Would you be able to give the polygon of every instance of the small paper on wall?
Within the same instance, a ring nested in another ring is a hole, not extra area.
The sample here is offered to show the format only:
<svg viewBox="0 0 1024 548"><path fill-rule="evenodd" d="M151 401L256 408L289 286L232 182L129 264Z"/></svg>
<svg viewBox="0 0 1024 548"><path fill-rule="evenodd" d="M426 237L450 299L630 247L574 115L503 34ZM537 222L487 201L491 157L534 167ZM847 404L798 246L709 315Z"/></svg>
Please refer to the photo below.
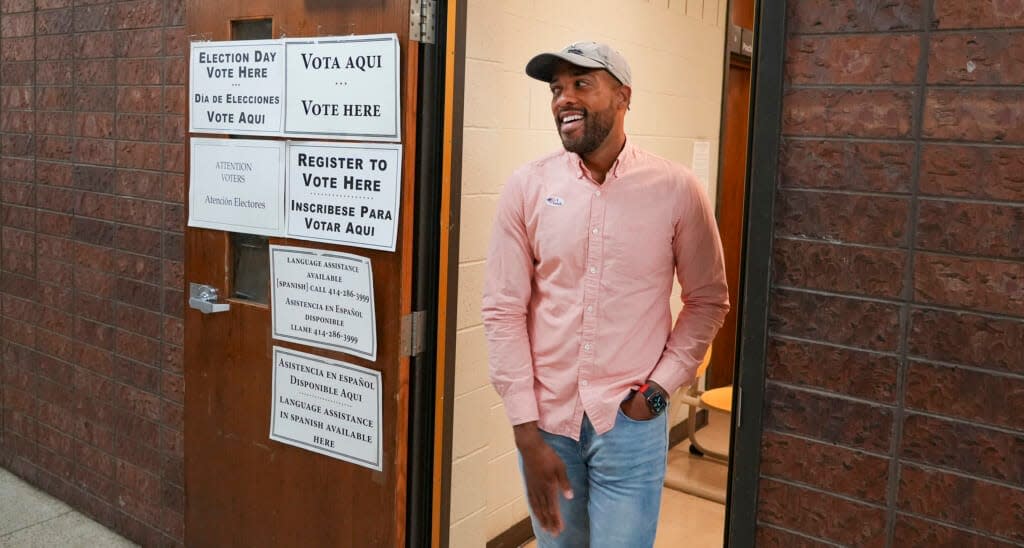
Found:
<svg viewBox="0 0 1024 548"><path fill-rule="evenodd" d="M693 173L704 183L706 192L711 196L710 179L711 157L711 143L708 141L698 141L693 144L692 169Z"/></svg>

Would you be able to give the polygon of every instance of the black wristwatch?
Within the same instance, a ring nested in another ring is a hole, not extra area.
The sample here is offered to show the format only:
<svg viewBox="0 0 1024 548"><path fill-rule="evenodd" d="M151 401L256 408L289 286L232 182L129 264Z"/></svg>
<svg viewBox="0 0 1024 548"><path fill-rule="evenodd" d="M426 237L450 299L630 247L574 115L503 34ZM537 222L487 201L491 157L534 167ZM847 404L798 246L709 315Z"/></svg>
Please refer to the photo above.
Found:
<svg viewBox="0 0 1024 548"><path fill-rule="evenodd" d="M657 416L664 412L668 404L667 400L660 389L650 383L645 383L637 389L638 394L644 398L649 409L654 416Z"/></svg>

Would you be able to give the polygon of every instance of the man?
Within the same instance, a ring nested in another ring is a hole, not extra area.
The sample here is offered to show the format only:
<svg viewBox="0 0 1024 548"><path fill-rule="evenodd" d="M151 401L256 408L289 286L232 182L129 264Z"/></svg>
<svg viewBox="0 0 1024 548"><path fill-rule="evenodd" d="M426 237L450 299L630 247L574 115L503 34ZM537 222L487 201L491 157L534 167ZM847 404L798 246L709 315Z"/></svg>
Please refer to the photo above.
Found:
<svg viewBox="0 0 1024 548"><path fill-rule="evenodd" d="M555 124L565 150L529 163L511 176L500 199L489 252L482 313L489 343L491 381L504 401L519 453L535 533L540 547L643 547L654 543L667 453L666 405L671 392L691 381L729 306L720 241L712 211L701 184L687 169L638 149L625 138L624 119L631 100L631 74L625 58L605 44L576 42L559 52L538 54L526 66L526 74L549 84ZM673 329L669 302L674 272L681 284L684 306Z"/></svg>

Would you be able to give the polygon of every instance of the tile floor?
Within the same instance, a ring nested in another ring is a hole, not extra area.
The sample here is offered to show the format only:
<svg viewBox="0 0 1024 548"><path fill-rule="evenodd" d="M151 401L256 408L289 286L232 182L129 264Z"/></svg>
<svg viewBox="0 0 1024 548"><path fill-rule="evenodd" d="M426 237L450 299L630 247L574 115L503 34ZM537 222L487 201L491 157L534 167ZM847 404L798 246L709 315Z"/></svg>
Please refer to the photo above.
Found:
<svg viewBox="0 0 1024 548"><path fill-rule="evenodd" d="M13 474L0 467L0 548L48 548L57 546L71 548L127 548L135 545L61 502L29 485Z"/></svg>
<svg viewBox="0 0 1024 548"><path fill-rule="evenodd" d="M667 472L655 548L720 548L723 540L725 513L724 502L727 478L727 467L721 463L689 454L689 441L683 441L669 452ZM711 411L708 426L698 431L697 438L702 445L711 450L726 452L729 444L729 415ZM536 541L531 541L522 548L536 548Z"/></svg>

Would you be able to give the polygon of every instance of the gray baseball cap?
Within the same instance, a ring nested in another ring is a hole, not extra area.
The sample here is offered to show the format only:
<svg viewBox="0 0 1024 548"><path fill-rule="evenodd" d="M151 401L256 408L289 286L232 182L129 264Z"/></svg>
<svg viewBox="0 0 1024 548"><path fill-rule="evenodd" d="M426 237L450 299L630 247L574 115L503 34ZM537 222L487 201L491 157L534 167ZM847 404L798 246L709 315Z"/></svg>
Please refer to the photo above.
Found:
<svg viewBox="0 0 1024 548"><path fill-rule="evenodd" d="M621 54L606 44L594 42L577 42L567 46L559 52L548 52L539 54L533 57L528 63L525 70L530 77L546 82L551 82L555 67L563 60L580 67L606 70L622 84L631 85L631 72L628 64Z"/></svg>

